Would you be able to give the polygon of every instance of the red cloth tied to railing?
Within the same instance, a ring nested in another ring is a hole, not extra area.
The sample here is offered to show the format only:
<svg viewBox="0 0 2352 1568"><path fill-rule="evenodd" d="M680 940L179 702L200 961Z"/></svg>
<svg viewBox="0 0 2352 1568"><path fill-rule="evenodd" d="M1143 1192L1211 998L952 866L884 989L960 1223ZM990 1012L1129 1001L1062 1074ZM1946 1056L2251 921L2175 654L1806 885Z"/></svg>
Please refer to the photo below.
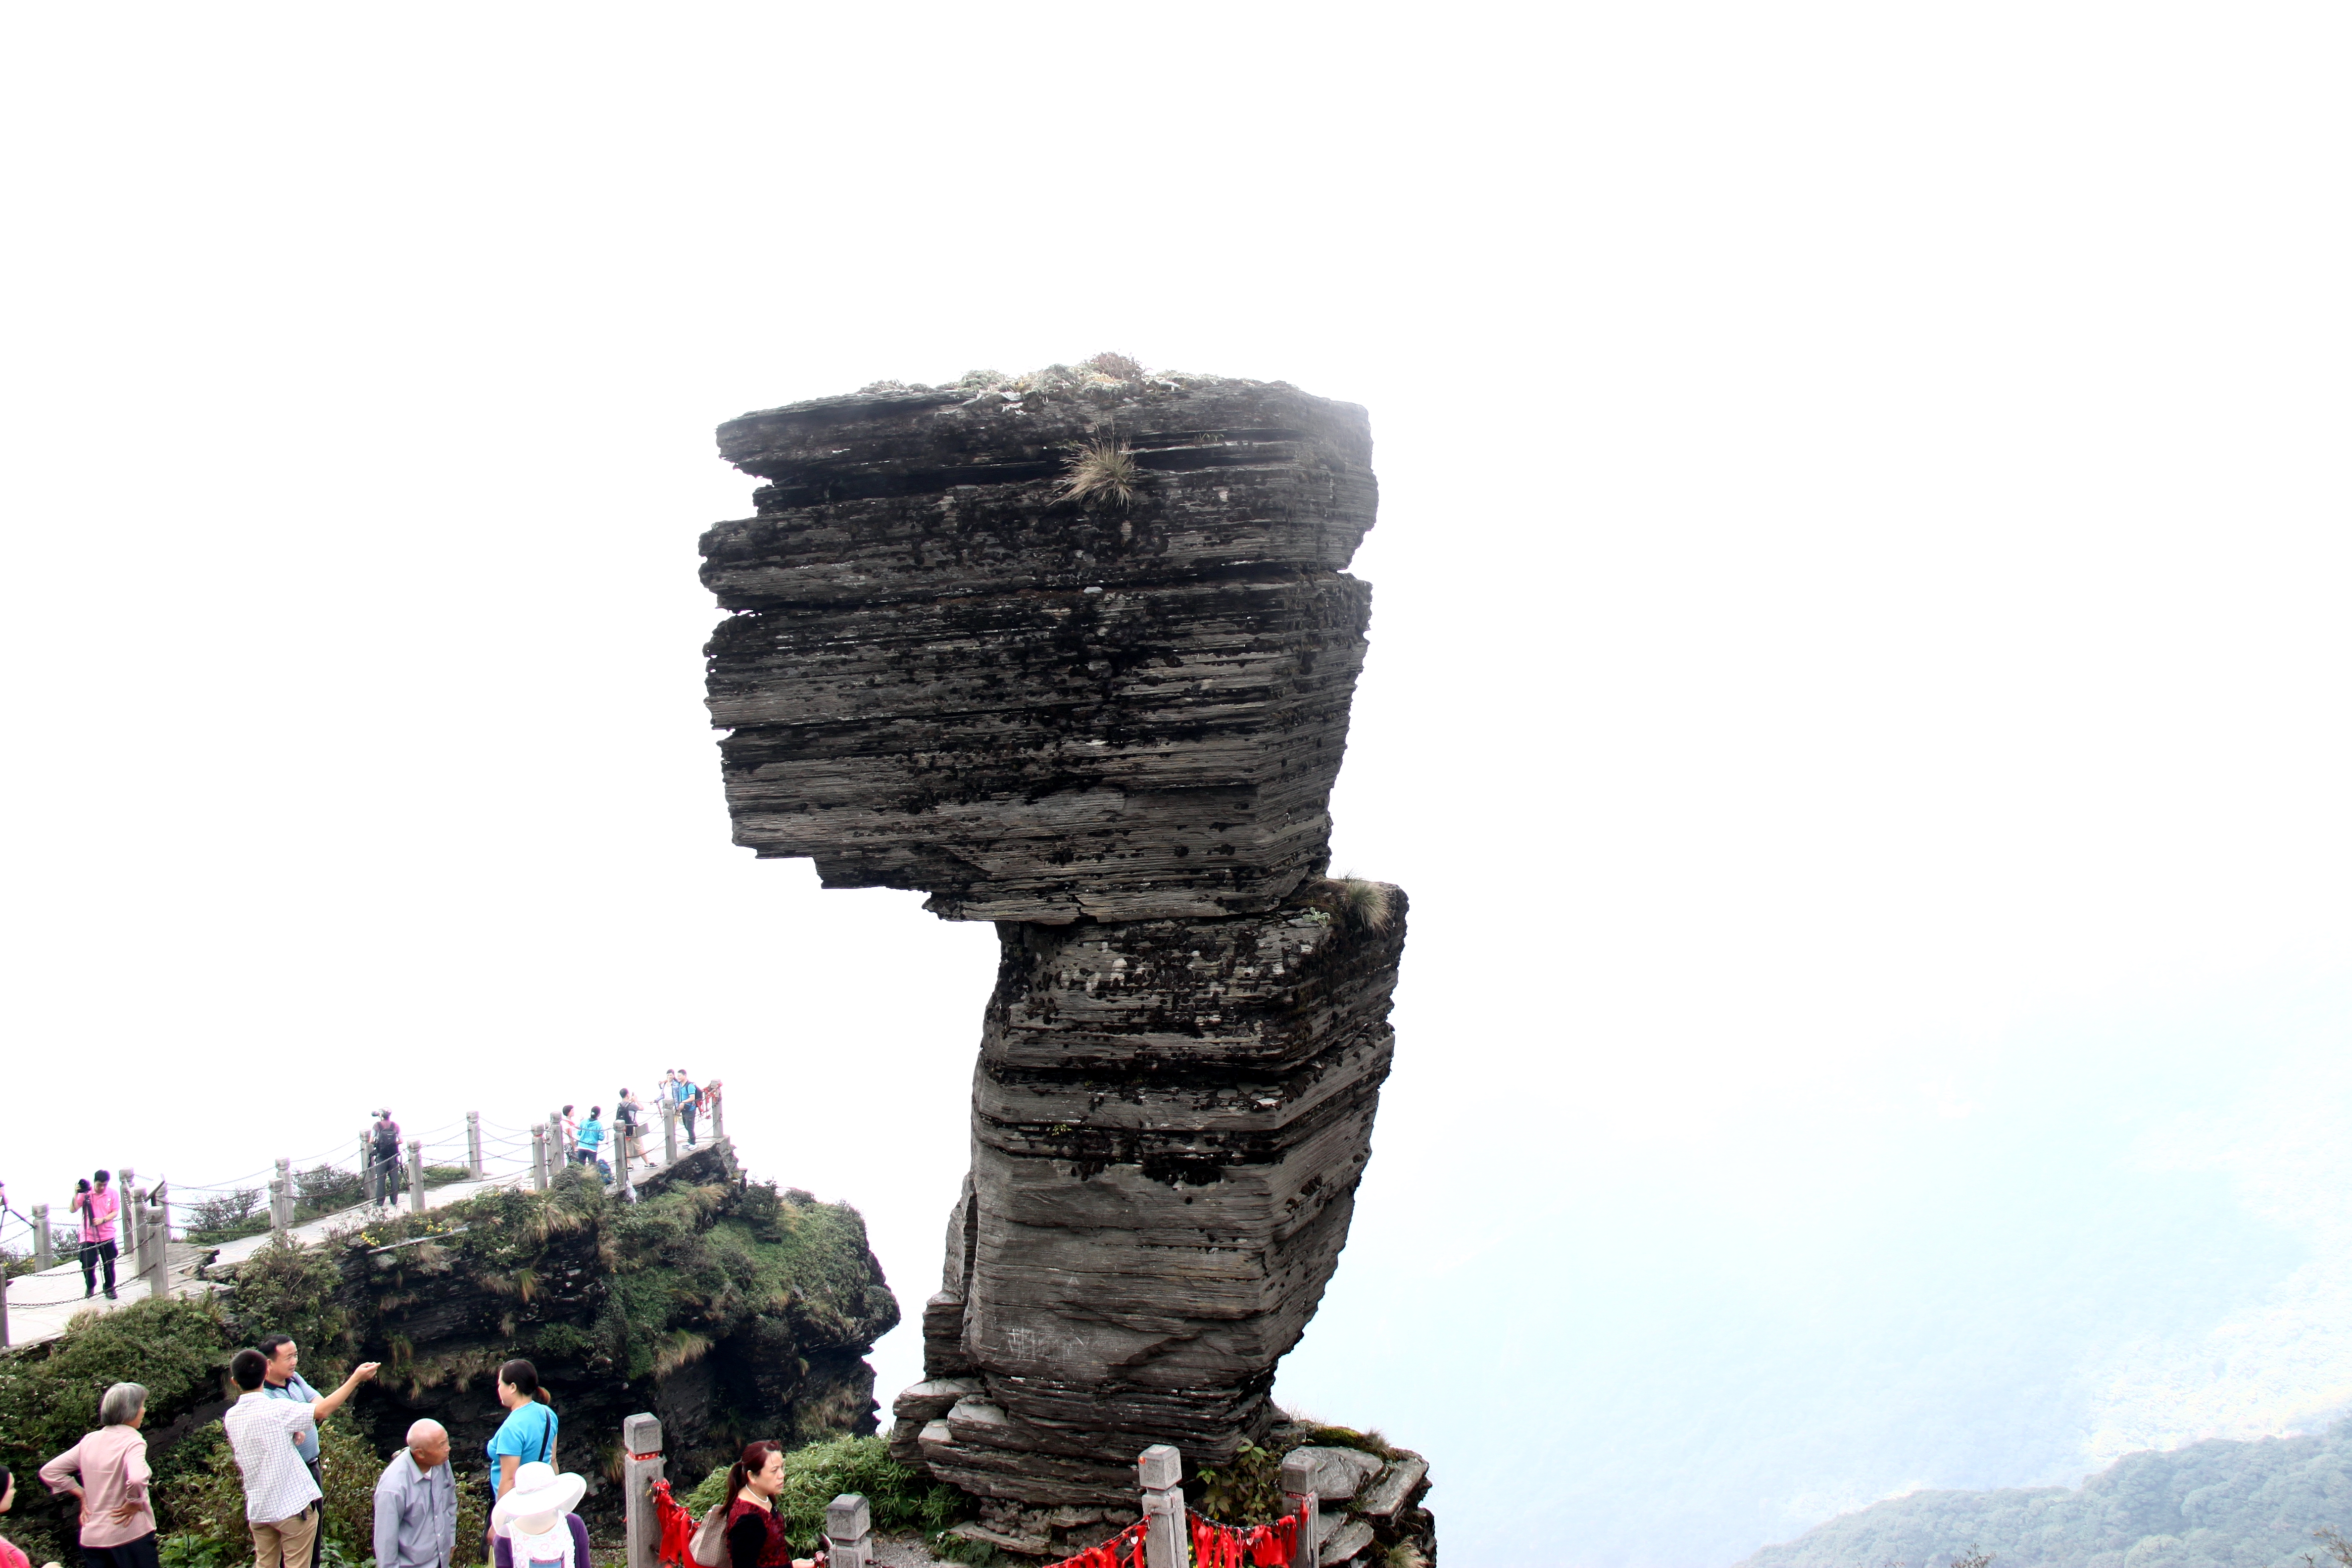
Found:
<svg viewBox="0 0 2352 1568"><path fill-rule="evenodd" d="M1286 1516L1271 1524L1244 1527L1227 1526L1193 1515L1190 1517L1193 1568L1287 1568L1296 1559L1300 1522L1299 1516Z"/></svg>
<svg viewBox="0 0 2352 1568"><path fill-rule="evenodd" d="M660 1479L653 1482L649 1489L656 1510L659 1534L657 1562L679 1568L691 1568L688 1557L689 1545L698 1524L690 1512L675 1500L667 1480Z"/></svg>
<svg viewBox="0 0 2352 1568"><path fill-rule="evenodd" d="M1145 1537L1148 1521L1139 1521L1108 1542L1085 1549L1075 1556L1049 1567L1054 1568L1145 1568Z"/></svg>

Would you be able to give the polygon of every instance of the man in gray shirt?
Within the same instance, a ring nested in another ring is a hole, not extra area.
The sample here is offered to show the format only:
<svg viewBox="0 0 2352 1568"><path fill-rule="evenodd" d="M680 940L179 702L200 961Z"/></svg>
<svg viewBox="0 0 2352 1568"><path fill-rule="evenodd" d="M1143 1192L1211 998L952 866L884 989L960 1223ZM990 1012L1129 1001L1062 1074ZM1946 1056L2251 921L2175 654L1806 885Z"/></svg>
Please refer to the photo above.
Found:
<svg viewBox="0 0 2352 1568"><path fill-rule="evenodd" d="M456 1532L457 1500L453 1474L449 1465L450 1439L444 1426L429 1419L420 1419L408 1429L406 1448L386 1466L374 1488L373 1553L377 1568L447 1568L453 1558Z"/></svg>

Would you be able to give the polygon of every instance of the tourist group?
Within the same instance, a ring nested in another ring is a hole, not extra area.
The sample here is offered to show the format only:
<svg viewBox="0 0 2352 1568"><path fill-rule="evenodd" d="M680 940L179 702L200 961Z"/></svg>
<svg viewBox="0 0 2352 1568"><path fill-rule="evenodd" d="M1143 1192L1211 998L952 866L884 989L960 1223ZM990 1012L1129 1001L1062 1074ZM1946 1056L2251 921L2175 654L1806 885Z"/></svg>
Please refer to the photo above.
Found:
<svg viewBox="0 0 2352 1568"><path fill-rule="evenodd" d="M222 1419L242 1484L255 1568L314 1568L323 1519L319 1423L343 1405L380 1363L362 1363L332 1393L321 1394L299 1373L299 1346L289 1336L276 1333L233 1356L229 1373L240 1394ZM588 1531L576 1509L588 1489L583 1476L557 1469L559 1418L531 1362L514 1358L499 1368L496 1396L506 1413L486 1447L487 1551L492 1568L592 1568ZM39 1478L51 1490L78 1498L83 1568L161 1568L145 1436L146 1389L136 1383L116 1383L101 1396L99 1428L41 1467ZM405 1446L383 1468L373 1489L373 1554L376 1568L449 1568L456 1554L458 1503L449 1434L440 1423L425 1418L408 1427ZM723 1535L724 1550L695 1554L712 1568L778 1568L793 1562L776 1500L783 1486L783 1448L765 1440L748 1445L729 1472L725 1500L705 1522L705 1534ZM23 1552L0 1539L0 1568L30 1568ZM0 1514L14 1504L15 1479L0 1468Z"/></svg>
<svg viewBox="0 0 2352 1568"><path fill-rule="evenodd" d="M603 1104L591 1105L584 1120L575 1115L576 1103L563 1104L550 1131L563 1143L555 1157L592 1168L609 1184L617 1178L614 1165L607 1158L608 1148L619 1163L617 1177L625 1186L635 1163L657 1163L645 1147L649 1125L665 1110L677 1117L687 1147L696 1146L698 1118L707 1115L723 1090L719 1080L698 1086L684 1068L673 1068L659 1080L651 1110L628 1087L619 1089L608 1121ZM377 1110L370 1131L369 1201L386 1207L395 1204L404 1184L402 1132L389 1108Z"/></svg>

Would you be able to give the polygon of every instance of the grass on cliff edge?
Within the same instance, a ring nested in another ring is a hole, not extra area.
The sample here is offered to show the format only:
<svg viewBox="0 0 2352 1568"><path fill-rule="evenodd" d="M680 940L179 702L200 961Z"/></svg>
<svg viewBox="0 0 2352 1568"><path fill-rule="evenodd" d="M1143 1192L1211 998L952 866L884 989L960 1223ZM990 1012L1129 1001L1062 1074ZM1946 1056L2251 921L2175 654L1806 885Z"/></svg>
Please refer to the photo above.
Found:
<svg viewBox="0 0 2352 1568"><path fill-rule="evenodd" d="M934 1535L963 1517L971 1505L962 1493L891 1459L885 1438L878 1436L844 1437L815 1443L784 1457L785 1485L777 1500L790 1537L796 1545L811 1545L823 1526L825 1508L835 1496L846 1492L862 1493L867 1500L876 1531L918 1530ZM715 1468L685 1500L696 1519L721 1500L728 1467Z"/></svg>

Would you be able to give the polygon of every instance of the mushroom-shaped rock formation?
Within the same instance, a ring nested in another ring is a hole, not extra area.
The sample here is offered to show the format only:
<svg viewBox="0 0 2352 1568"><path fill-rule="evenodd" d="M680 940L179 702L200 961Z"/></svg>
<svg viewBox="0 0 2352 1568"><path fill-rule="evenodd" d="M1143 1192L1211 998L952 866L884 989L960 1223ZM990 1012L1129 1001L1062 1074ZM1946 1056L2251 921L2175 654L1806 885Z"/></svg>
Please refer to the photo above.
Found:
<svg viewBox="0 0 2352 1568"><path fill-rule="evenodd" d="M1059 372L946 389L885 388L745 416L719 427L721 454L761 480L755 516L707 532L703 579L729 612L709 645L709 692L736 839L763 857L812 857L826 886L922 889L943 917L996 921L1003 952L975 1073L971 1174L950 1218L942 1287L925 1310L926 1380L897 1401L893 1451L976 1493L1038 1504L1129 1503L1138 1449L1172 1442L1196 1465L1216 1465L1270 1427L1273 1373L1312 1314L1343 1244L1393 1040L1386 1022L1404 934L1404 896L1392 887L1328 879L1328 810L1370 616L1370 588L1343 571L1375 512L1365 412L1275 383Z"/></svg>

